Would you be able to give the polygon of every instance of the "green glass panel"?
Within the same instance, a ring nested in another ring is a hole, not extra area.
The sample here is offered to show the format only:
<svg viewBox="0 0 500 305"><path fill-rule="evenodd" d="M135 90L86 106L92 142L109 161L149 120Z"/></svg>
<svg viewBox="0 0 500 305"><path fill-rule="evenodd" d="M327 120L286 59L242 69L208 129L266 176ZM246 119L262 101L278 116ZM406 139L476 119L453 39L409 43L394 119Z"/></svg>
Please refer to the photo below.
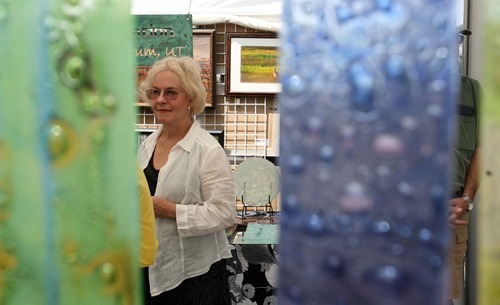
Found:
<svg viewBox="0 0 500 305"><path fill-rule="evenodd" d="M39 49L39 41L35 38L40 36L39 19L41 4L36 1L0 1L0 304L42 304L47 298L46 264L48 251L44 240L44 225L43 200L45 196L43 186L43 162L40 158L39 121L37 102L33 97L36 91L35 76L38 57L33 52Z"/></svg>
<svg viewBox="0 0 500 305"><path fill-rule="evenodd" d="M38 0L0 1L0 205L0 304L136 304L140 301L138 251L139 223L133 122L135 77L132 36L129 29L133 27L129 1Z"/></svg>

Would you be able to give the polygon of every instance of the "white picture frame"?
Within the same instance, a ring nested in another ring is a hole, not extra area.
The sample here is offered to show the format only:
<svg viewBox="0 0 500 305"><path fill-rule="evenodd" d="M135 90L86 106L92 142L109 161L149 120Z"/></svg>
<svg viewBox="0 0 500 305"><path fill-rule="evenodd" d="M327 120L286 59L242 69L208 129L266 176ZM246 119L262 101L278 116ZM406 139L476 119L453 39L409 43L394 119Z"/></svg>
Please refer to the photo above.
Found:
<svg viewBox="0 0 500 305"><path fill-rule="evenodd" d="M279 68L278 64L280 43L280 39L274 33L228 33L226 43L226 95L274 95L281 92L281 85L279 81ZM263 57L264 52L267 56Z"/></svg>

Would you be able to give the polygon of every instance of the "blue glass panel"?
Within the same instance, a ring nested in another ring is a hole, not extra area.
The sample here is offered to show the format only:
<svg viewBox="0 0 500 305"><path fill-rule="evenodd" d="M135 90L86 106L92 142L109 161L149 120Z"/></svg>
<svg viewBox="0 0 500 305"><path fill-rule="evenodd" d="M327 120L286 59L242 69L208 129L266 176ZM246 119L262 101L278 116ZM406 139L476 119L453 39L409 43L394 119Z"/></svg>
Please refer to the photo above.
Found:
<svg viewBox="0 0 500 305"><path fill-rule="evenodd" d="M457 63L457 52L454 14L450 1L390 0L357 1L287 0L284 4L284 23L282 37L281 79L283 90L280 99L282 112L281 131L282 206L279 304L336 304L340 305L441 304L446 295L447 251L449 237L447 220L448 172Z"/></svg>

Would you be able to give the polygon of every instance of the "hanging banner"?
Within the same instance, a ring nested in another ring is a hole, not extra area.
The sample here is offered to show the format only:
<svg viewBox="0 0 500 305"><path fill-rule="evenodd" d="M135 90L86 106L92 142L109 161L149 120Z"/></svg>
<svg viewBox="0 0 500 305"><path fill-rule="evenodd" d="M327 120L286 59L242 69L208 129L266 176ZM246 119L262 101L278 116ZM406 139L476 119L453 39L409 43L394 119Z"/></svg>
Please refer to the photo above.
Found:
<svg viewBox="0 0 500 305"><path fill-rule="evenodd" d="M136 27L134 31L136 41L136 45L133 51L137 62L137 66L150 66L160 59L171 56L179 57L180 56L193 56L193 43L192 16L188 14L186 15L136 15Z"/></svg>

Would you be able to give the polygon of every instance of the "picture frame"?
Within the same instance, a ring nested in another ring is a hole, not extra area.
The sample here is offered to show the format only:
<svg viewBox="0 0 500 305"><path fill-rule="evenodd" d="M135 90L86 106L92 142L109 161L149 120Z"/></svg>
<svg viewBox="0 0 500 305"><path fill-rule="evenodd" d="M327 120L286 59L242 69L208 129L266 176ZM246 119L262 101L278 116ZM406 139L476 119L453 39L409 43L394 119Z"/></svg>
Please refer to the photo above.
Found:
<svg viewBox="0 0 500 305"><path fill-rule="evenodd" d="M226 61L225 92L227 96L250 95L275 95L281 92L281 85L279 81L279 54L280 40L275 33L226 33Z"/></svg>
<svg viewBox="0 0 500 305"><path fill-rule="evenodd" d="M193 58L201 65L201 75L207 94L206 107L215 107L215 68L214 55L215 51L214 44L214 37L215 29L193 29Z"/></svg>

